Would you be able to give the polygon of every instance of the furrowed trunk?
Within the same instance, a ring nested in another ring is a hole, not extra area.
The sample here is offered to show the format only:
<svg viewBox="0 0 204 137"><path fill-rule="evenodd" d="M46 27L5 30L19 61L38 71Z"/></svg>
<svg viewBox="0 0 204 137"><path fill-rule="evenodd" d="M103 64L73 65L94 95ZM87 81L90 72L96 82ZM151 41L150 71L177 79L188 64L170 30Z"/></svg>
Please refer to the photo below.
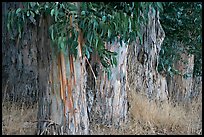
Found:
<svg viewBox="0 0 204 137"><path fill-rule="evenodd" d="M99 62L95 62L92 58L92 60L91 64L93 64L91 70L93 67L93 69L97 75L97 79L95 79L95 77L89 67L91 66L87 66L87 68L89 72L90 80L92 76L92 80L95 83L90 84L88 85L93 87L88 89L87 90L88 105L89 115L90 121L93 121L99 124L101 124L109 126L114 125L115 127L119 127L122 123L126 122L127 118L127 99L126 84L127 74L126 70L127 70L126 66L127 60L127 52L128 46L124 42L121 47L120 44L116 42L114 44L110 45L111 44L106 44L106 48L113 52L117 52L118 53L117 58L117 66L113 67L110 69L111 73L108 77L108 75L104 70L103 72L103 67ZM97 54L92 57L93 58L97 58Z"/></svg>
<svg viewBox="0 0 204 137"><path fill-rule="evenodd" d="M39 58L43 61L39 62L39 68L41 68L39 72L40 97L39 102L38 125L38 134L88 134L89 123L88 119L86 99L86 78L85 61L82 57L82 50L83 34L79 29L78 44L78 53L76 58L71 54L69 48L67 50L58 52L57 45L52 46L48 44L49 38L46 37L48 32L47 26L49 26L46 18L42 18L41 25L39 32L39 38L43 38L38 41L42 44L38 47L39 49ZM50 55L51 56L43 57L46 55ZM45 48L46 45L46 50L41 50ZM46 62L47 58L49 60ZM45 82L49 80L49 82Z"/></svg>
<svg viewBox="0 0 204 137"><path fill-rule="evenodd" d="M75 59L67 50L58 52L56 47L51 47L51 45L47 45L45 44L50 42L45 40L47 33L46 35L48 29L45 21L47 19L42 19L42 25L40 30L39 37L43 36L39 43L41 43L41 46L39 46L39 59L43 59L39 64L39 74L40 96L39 104L38 123L38 134L88 134L88 130L89 124L87 111L86 98L86 80L85 61L82 57L81 50L82 41L83 37L81 32L79 32L78 46L79 50L77 57ZM41 50L45 48L44 45L47 46L45 50ZM42 57L46 55L50 55L44 58ZM48 59L47 63L44 59ZM68 53L65 56L64 52Z"/></svg>
<svg viewBox="0 0 204 137"><path fill-rule="evenodd" d="M142 44L140 44L139 39L138 37L135 42L130 47L129 45L128 54L128 87L131 87L131 94L136 94L133 92L137 92L142 94L148 98L150 100L155 100L166 101L168 98L168 94L166 78L165 74L162 74L158 73L157 68L159 62L158 57L159 59L159 54L161 47L161 45L164 39L165 35L164 30L163 30L159 20L159 11L158 11L154 14L153 9L152 11L151 7L148 13L148 23L146 26L142 26L141 28L141 32L143 36Z"/></svg>

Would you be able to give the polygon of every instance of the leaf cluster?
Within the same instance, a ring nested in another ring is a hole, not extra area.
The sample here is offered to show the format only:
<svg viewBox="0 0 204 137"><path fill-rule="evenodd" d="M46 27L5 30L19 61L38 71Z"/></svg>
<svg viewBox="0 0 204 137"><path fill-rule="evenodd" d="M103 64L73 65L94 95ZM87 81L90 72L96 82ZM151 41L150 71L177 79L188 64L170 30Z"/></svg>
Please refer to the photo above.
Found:
<svg viewBox="0 0 204 137"><path fill-rule="evenodd" d="M174 63L179 60L180 60L180 54L182 53L191 54L195 55L194 66L194 74L195 76L202 75L202 71L200 66L202 66L202 52L201 54L202 46L202 3L200 2L168 2L170 3L165 3L164 7L164 11L160 15L161 23L164 29L166 35L160 54L160 60L158 70L162 71L164 70L169 74L172 76L174 74L179 74L178 70L177 70L173 67L173 63ZM180 46L183 45L185 46Z"/></svg>
<svg viewBox="0 0 204 137"><path fill-rule="evenodd" d="M14 9L8 13L8 28L10 32L14 31L14 23L17 19L17 25L20 27L18 32L21 36L22 29L24 25L26 19L28 19L32 24L36 25L39 21L39 17L43 15L52 17L52 22L49 28L50 37L53 45L57 45L59 50L66 51L67 47L69 49L69 53L72 54L77 55L78 37L79 29L83 32L84 45L83 46L83 55L90 59L90 54L93 52L97 52L100 57L102 65L106 68L117 65L117 53L109 51L105 46L105 43L112 43L116 41L122 43L123 40L127 44L131 42L136 40L136 36L140 38L140 42L142 42L142 37L140 28L147 23L148 19L148 12L151 7L155 10L163 10L162 4L159 2L81 2L80 4L75 2L25 2L23 8Z"/></svg>

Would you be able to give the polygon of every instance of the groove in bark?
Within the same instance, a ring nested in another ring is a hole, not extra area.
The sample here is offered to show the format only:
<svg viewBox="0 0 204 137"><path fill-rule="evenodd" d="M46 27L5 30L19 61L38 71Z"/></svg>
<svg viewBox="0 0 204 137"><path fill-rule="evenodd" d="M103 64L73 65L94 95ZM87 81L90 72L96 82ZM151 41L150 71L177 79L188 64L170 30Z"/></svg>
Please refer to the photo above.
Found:
<svg viewBox="0 0 204 137"><path fill-rule="evenodd" d="M44 62L39 63L39 68L41 68L45 71L39 70L39 82L41 86L45 85L39 89L43 89L40 92L39 111L38 120L39 120L38 127L38 134L53 134L52 129L47 121L51 120L59 128L56 128L55 134L88 134L88 118L86 106L85 88L86 76L85 65L84 67L85 60L80 57L81 53L79 51L76 59L67 51L68 55L66 56L61 50L58 54L56 47L52 47L51 50L44 50L40 52L38 56L43 56L50 53L45 52L53 53L51 55L52 61L46 64L42 63ZM50 85L42 82L46 79L45 74L49 77L49 82L51 86L45 92L41 92L45 89L46 85L48 87ZM44 18L41 22L42 27L46 27ZM79 37L79 48L81 47L82 37ZM47 28L43 30L41 27L41 31L46 31L43 33L47 33ZM41 43L45 43L44 37L40 41ZM46 47L40 47L39 45L39 51ZM48 70L46 68L47 66L51 66ZM50 73L45 73L46 70ZM49 44L45 46L50 46ZM42 57L39 57L40 60ZM81 33L78 34L82 35Z"/></svg>
<svg viewBox="0 0 204 137"><path fill-rule="evenodd" d="M98 73L97 79L95 84L95 80L95 79L90 69L88 69L90 81L94 82L93 84L88 83L90 87L87 89L88 107L90 121L94 121L94 122L110 126L113 125L118 128L123 122L126 122L127 112L127 103L126 82L127 77L126 68L127 52L128 44L127 46L124 42L122 46L121 47L119 43L115 42L114 44L110 45L111 44L106 44L106 48L111 51L113 52L117 52L118 53L117 60L118 63L116 67L111 68L111 72L110 79L108 79L108 75L103 71L103 66L98 62L94 62L94 58L100 58L98 57L94 57L98 55L92 55L91 65L97 75Z"/></svg>
<svg viewBox="0 0 204 137"><path fill-rule="evenodd" d="M12 32L8 32L7 25L7 13L8 13L10 9L16 9L21 5L20 3L8 2L3 2L2 5L2 61L2 88L4 92L2 92L2 98L4 98L3 102L4 101L8 100L13 101L19 104L19 105L24 104L28 106L30 106L36 103L38 98L38 87L37 80L38 76L37 65L37 58L36 35L37 35L36 31L36 27L32 26L28 27L28 22L25 23L24 29L24 33L19 41L19 46L16 46L16 45L18 38L18 33L16 29ZM11 34L13 33L14 40L11 39Z"/></svg>
<svg viewBox="0 0 204 137"><path fill-rule="evenodd" d="M163 75L159 74L157 70L159 53L161 48L161 45L164 39L165 35L164 30L163 30L159 20L159 12L158 10L154 16L153 11L150 7L150 9L148 13L148 23L146 26L142 26L141 31L142 29L143 39L142 46L139 42L139 38L136 39L135 43L133 43L130 47L129 45L128 54L128 87L134 87L134 91L142 93L150 99L167 100L168 96L168 92L167 88L166 77ZM145 61L143 61L143 63L139 62L135 57L137 57L141 50L145 50L144 51L147 55Z"/></svg>

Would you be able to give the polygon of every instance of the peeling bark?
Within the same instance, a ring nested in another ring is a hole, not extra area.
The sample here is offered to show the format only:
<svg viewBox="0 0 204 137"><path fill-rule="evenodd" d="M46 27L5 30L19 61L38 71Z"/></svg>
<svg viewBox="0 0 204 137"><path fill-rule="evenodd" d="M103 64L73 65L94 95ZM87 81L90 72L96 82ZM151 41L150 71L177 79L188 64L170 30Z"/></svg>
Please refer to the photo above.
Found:
<svg viewBox="0 0 204 137"><path fill-rule="evenodd" d="M148 18L149 20L147 26L142 26L142 30L143 38L142 44L140 44L139 39L138 37L135 42L130 47L129 45L128 54L128 87L133 87L135 91L145 95L146 96L151 100L153 99L162 100L167 100L168 98L168 92L166 80L166 77L158 73L157 69L158 63L159 54L161 47L161 45L164 39L165 35L164 30L163 30L159 20L159 11L156 12L155 16L152 11L151 9L148 13ZM146 55L146 59L141 60L140 58L136 59L134 58L136 57L140 57L141 55L139 54L143 54L145 53Z"/></svg>
<svg viewBox="0 0 204 137"><path fill-rule="evenodd" d="M56 48L52 47L53 48L39 52L39 58L44 59L41 61L41 65L44 71L39 70L39 79L41 83L39 85L44 86L44 88L41 88L40 95L39 109L38 120L39 120L38 125L38 134L88 134L88 130L89 124L87 111L86 96L86 78L85 63L85 59L82 59L81 55L82 54L78 52L77 58L75 58L68 52L69 50L65 51L69 55L65 55L62 51L58 53ZM51 53L51 60L45 64L43 63L45 58L50 58L41 56ZM78 47L80 48L82 44L81 43L83 37L79 36L79 43ZM44 19L43 19L41 23L43 27L47 26ZM50 82L46 83L43 83L46 77L46 75ZM48 35L44 35L41 41L43 42L50 43L43 39ZM48 29L47 28L43 29L40 30L46 33ZM39 51L46 47L40 47L39 45ZM44 89L47 89L44 94ZM50 45L46 46L51 47ZM82 35L81 33L78 34Z"/></svg>
<svg viewBox="0 0 204 137"><path fill-rule="evenodd" d="M13 8L17 9L22 3L3 3L3 32L4 38L2 42L3 56L3 81L4 81L2 89L6 89L2 93L4 101L11 100L15 102L24 103L29 106L32 103L38 103L38 113L37 134L88 134L88 130L89 124L87 110L85 86L86 88L86 80L85 59L83 59L80 51L76 59L70 55L66 56L64 53L58 54L57 46L53 47L50 44L50 40L48 34L48 28L50 25L51 21L49 16L46 17L42 15L38 25L36 26L26 23L22 37L22 39L18 39L18 34L16 30L14 30L14 36L15 40L10 40L11 33L6 28L6 15L9 8ZM82 41L83 35L79 33L81 36L79 40L79 51L81 50Z"/></svg>
<svg viewBox="0 0 204 137"><path fill-rule="evenodd" d="M103 67L98 61L95 65L94 60L96 59L92 59L92 67L97 75L97 80L93 83L89 83L89 85L91 89L87 89L88 107L88 108L90 115L89 117L91 122L95 122L99 124L103 124L108 126L115 125L113 126L118 127L124 122L126 122L127 118L127 101L126 84L127 74L126 70L127 70L126 66L127 62L127 53L128 45L126 45L123 41L123 45L121 47L119 43L115 42L114 44L108 44L107 43L106 48L113 52L117 52L118 53L117 58L117 65L116 67L112 67L111 70L110 79L108 79L108 75L103 71ZM88 72L89 76L92 76L92 80L95 81L95 80L91 71L89 70ZM97 57L93 57L92 55L92 58L99 58Z"/></svg>

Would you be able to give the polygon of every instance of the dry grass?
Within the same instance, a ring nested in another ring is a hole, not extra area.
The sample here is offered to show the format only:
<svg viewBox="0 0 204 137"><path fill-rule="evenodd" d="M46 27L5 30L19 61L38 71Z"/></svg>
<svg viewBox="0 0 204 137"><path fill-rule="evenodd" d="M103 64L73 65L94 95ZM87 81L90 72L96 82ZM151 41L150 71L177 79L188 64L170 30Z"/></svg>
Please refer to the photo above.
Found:
<svg viewBox="0 0 204 137"><path fill-rule="evenodd" d="M186 105L188 106L176 105L177 106L172 105L172 103L165 102L161 103L155 102L150 102L143 96L138 93L136 94L132 94L131 97L131 106L130 111L132 122L131 121L132 125L133 132L135 129L135 134L202 134L202 103L201 98L197 101L191 102L193 103Z"/></svg>
<svg viewBox="0 0 204 137"><path fill-rule="evenodd" d="M199 99L186 106L178 105L174 107L171 103L167 103L150 102L143 96L139 94L132 94L130 100L131 106L129 112L129 122L123 125L117 130L113 128L106 127L102 125L91 124L90 127L91 131L90 134L95 135L93 134L102 135L116 135L121 134L125 135L130 134L142 135L147 134L165 134L169 135L176 134L202 134L202 98ZM32 122L37 120L37 106L33 106L33 108L23 108L7 102L3 104L2 109L3 118L2 125L2 134L10 135L15 134L28 135L35 134L36 127L36 123Z"/></svg>
<svg viewBox="0 0 204 137"><path fill-rule="evenodd" d="M33 122L37 120L37 105L36 105L31 108L26 108L22 106L18 106L13 103L9 102L6 102L2 104L2 134L5 135L33 135L35 134L36 126L36 122Z"/></svg>
<svg viewBox="0 0 204 137"><path fill-rule="evenodd" d="M117 135L121 134L124 135L145 135L149 134L154 135L198 135L202 134L202 103L201 96L199 100L195 101L190 104L186 105L187 106L178 105L174 106L172 103L165 102L167 103L150 102L143 96L138 93L136 94L131 95L131 107L129 113L130 119L128 123L124 124L121 128L117 130L113 128L109 128L101 125L95 125L91 127L91 131L92 130L91 134L104 135Z"/></svg>

